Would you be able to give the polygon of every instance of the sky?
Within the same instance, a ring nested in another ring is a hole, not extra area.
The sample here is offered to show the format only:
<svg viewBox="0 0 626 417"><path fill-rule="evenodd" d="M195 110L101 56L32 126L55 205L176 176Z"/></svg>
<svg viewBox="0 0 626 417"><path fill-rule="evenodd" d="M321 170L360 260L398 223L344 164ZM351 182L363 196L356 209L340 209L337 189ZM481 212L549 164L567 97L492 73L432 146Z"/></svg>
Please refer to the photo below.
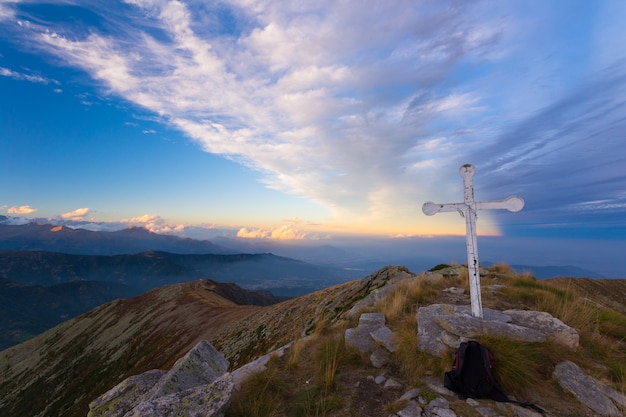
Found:
<svg viewBox="0 0 626 417"><path fill-rule="evenodd" d="M460 165L475 165L474 187L476 200L500 200L515 194L525 199L524 209L514 214L503 209L478 212L478 234L514 238L575 240L598 251L596 241L626 249L626 26L626 1L539 1L199 0L76 0L0 0L0 213L15 223L41 219L99 230L137 225L156 231L182 234L200 229L242 237L312 239L351 235L419 237L465 234L465 221L456 213L423 214L424 202L451 203L464 201Z"/></svg>

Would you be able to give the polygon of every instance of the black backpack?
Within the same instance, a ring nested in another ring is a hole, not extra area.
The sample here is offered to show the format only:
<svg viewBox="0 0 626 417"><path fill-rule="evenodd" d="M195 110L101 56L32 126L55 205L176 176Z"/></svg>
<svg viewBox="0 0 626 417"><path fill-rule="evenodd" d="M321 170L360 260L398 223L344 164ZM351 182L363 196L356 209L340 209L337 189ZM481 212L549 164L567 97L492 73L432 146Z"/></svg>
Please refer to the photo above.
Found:
<svg viewBox="0 0 626 417"><path fill-rule="evenodd" d="M463 342L455 353L453 369L445 373L444 380L444 386L449 389L457 393L463 398L489 398L496 401L515 403L528 408L531 408L543 414L544 410L532 404L520 402L509 399L496 379L494 367L494 356L487 348L475 341Z"/></svg>

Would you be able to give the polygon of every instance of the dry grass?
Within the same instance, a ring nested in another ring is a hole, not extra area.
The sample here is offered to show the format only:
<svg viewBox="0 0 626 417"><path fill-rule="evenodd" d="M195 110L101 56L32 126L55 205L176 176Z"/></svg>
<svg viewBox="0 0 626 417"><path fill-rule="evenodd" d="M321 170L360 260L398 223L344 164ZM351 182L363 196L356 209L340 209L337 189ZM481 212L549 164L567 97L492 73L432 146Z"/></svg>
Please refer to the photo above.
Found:
<svg viewBox="0 0 626 417"><path fill-rule="evenodd" d="M581 344L576 352L567 351L551 342L541 343L524 343L496 337L485 337L478 340L493 352L496 359L496 372L505 392L521 400L537 401L537 397L558 409L558 403L562 401L563 391L555 382L552 373L555 365L562 360L572 360L587 370L591 375L608 383L619 391L626 392L626 315L589 301L588 296L568 287L538 280L529 274L515 274L508 265L498 264L489 268L489 275L482 280L487 284L496 284L500 286L492 297L500 300L509 307L545 311L579 331ZM342 396L347 395L342 375L364 368L363 356L347 349L341 336L346 328L356 326L355 322L346 322L339 326L318 322L312 337L295 343L289 353L276 366L274 373L265 374L266 383L261 379L245 389L250 391L236 402L256 408L255 414L233 414L231 410L226 416L344 416L340 410L344 410ZM375 310L385 314L388 326L394 331L397 350L393 353L392 362L402 380L409 386L424 387L423 378L430 375L440 379L452 366L452 349L449 355L434 356L418 350L416 313L419 306L435 302L441 295L441 290L453 286L467 288L467 271L461 274L428 279L423 275L402 284L375 306ZM390 400L384 408L390 414L403 408L404 404ZM304 387L293 382L296 375L311 375L310 383ZM259 403L261 396L265 396L268 403L283 401L282 409ZM277 377L284 382L270 389ZM466 411L471 415L476 411L470 407ZM465 407L465 403L461 401L454 406Z"/></svg>

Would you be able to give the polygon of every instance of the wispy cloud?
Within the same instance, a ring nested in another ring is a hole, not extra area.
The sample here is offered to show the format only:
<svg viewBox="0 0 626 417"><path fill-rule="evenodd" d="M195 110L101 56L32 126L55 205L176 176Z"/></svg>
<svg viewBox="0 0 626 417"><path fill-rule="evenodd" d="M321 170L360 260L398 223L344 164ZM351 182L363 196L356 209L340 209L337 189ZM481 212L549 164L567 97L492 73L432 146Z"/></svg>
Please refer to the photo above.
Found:
<svg viewBox="0 0 626 417"><path fill-rule="evenodd" d="M0 76L9 77L17 80L21 80L36 83L44 84L48 84L52 83L54 84L58 84L58 81L46 78L39 75L33 74L29 74L12 70L4 67L0 67Z"/></svg>
<svg viewBox="0 0 626 417"><path fill-rule="evenodd" d="M477 166L481 182L476 185L486 198L502 198L512 193L523 193L531 212L548 206L564 211L568 205L614 198L615 189L626 184L622 171L624 146L626 73L617 42L588 45L589 61L583 64L564 56L583 46L557 34L565 22L557 5L535 3L525 10L519 3L367 1L327 1L309 2L236 0L200 5L195 2L127 0L122 11L91 5L104 24L99 26L69 27L64 23L23 16L20 35L33 46L87 72L113 94L150 110L200 144L204 150L230 158L259 171L268 187L302 196L330 208L338 218L374 221L391 218L415 222L423 201L454 198L459 192L458 166L469 161ZM592 16L579 7L572 12L586 41L597 39L607 14L602 10ZM269 234L274 231L242 229L241 234ZM625 34L613 18L612 36Z"/></svg>

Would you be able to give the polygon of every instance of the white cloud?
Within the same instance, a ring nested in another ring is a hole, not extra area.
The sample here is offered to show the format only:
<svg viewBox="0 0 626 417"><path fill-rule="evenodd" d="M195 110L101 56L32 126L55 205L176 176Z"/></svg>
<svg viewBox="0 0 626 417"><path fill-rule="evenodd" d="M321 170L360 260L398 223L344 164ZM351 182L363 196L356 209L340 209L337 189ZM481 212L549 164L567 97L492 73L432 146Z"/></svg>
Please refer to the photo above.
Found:
<svg viewBox="0 0 626 417"><path fill-rule="evenodd" d="M251 228L241 228L237 233L237 237L242 238L268 239L287 240L299 240L307 238L309 236L306 232L299 230L293 225L284 225L276 228L269 227Z"/></svg>
<svg viewBox="0 0 626 417"><path fill-rule="evenodd" d="M159 215L151 214L143 214L145 215L120 220L120 222L129 226L143 227L154 233L167 234L179 234L183 232L185 227L183 224L171 224L169 223Z"/></svg>
<svg viewBox="0 0 626 417"><path fill-rule="evenodd" d="M74 220L83 219L89 213L90 209L88 208L77 208L79 209L65 213L60 216L63 219L69 219Z"/></svg>
<svg viewBox="0 0 626 417"><path fill-rule="evenodd" d="M238 36L209 37L202 33L188 4L184 2L155 2L133 1L152 26L152 33L142 31L139 23L124 27L124 39L94 30L85 38L69 37L53 31L40 35L41 46L86 70L114 93L156 112L196 140L208 151L229 156L262 172L268 185L279 190L302 195L334 209L336 213L360 211L383 186L400 205L407 182L415 179L402 177L401 171L415 164L402 158L421 141L425 126L445 113L450 117L480 108L479 97L464 91L440 92L425 101L420 118L411 117L408 106L416 92L428 90L453 69L456 62L491 47L496 27L486 36L484 27L472 20L472 7L454 9L434 3L408 6L406 2L377 3L325 2L295 6L288 2L236 2L232 7L256 25ZM392 204L385 209L379 202L375 211L389 210ZM448 27L454 27L460 34L450 34ZM158 30L162 36L151 36Z"/></svg>
<svg viewBox="0 0 626 417"><path fill-rule="evenodd" d="M127 0L134 10L124 16L103 9L93 10L107 16L108 28L92 27L73 33L71 27L31 21L21 27L23 37L30 33L29 43L86 71L114 94L149 109L199 143L205 151L224 155L258 170L269 187L302 196L330 208L335 215L352 220L393 218L398 213L419 213L421 201L453 198L458 188L458 165L471 162L493 174L496 165L511 170L523 167L531 174L536 166L561 168L554 155L566 153L576 159L595 151L574 131L590 130L588 138L608 124L623 120L621 99L605 100L605 95L616 97L623 88L590 90L600 84L557 51L575 44L555 33L563 19L557 6L537 2L525 10L515 3L370 1L338 1L299 2L275 0L230 0L219 4L232 12L234 30L219 32L219 14L211 14L211 4L197 9L195 2ZM565 120L583 120L581 109L600 108L594 103L611 103L611 108L586 125ZM573 78L587 85L576 92L563 80ZM241 234L271 236L272 230L242 230ZM615 40L623 30L614 16L611 34ZM531 29L538 16L543 16L538 35ZM487 181L497 187L504 177L496 174ZM5 68L2 76L23 76ZM595 147L610 154L610 144ZM585 30L601 23L588 21ZM617 70L614 81L624 72Z"/></svg>
<svg viewBox="0 0 626 417"><path fill-rule="evenodd" d="M58 84L58 81L49 79L35 74L29 74L17 72L7 68L0 67L0 76L3 76L19 80L42 84L50 84L48 83Z"/></svg>
<svg viewBox="0 0 626 417"><path fill-rule="evenodd" d="M10 214L21 214L19 215L26 214L30 214L35 212L38 210L35 208L33 208L27 205L22 205L24 206L16 206L10 207L7 209L7 213Z"/></svg>

